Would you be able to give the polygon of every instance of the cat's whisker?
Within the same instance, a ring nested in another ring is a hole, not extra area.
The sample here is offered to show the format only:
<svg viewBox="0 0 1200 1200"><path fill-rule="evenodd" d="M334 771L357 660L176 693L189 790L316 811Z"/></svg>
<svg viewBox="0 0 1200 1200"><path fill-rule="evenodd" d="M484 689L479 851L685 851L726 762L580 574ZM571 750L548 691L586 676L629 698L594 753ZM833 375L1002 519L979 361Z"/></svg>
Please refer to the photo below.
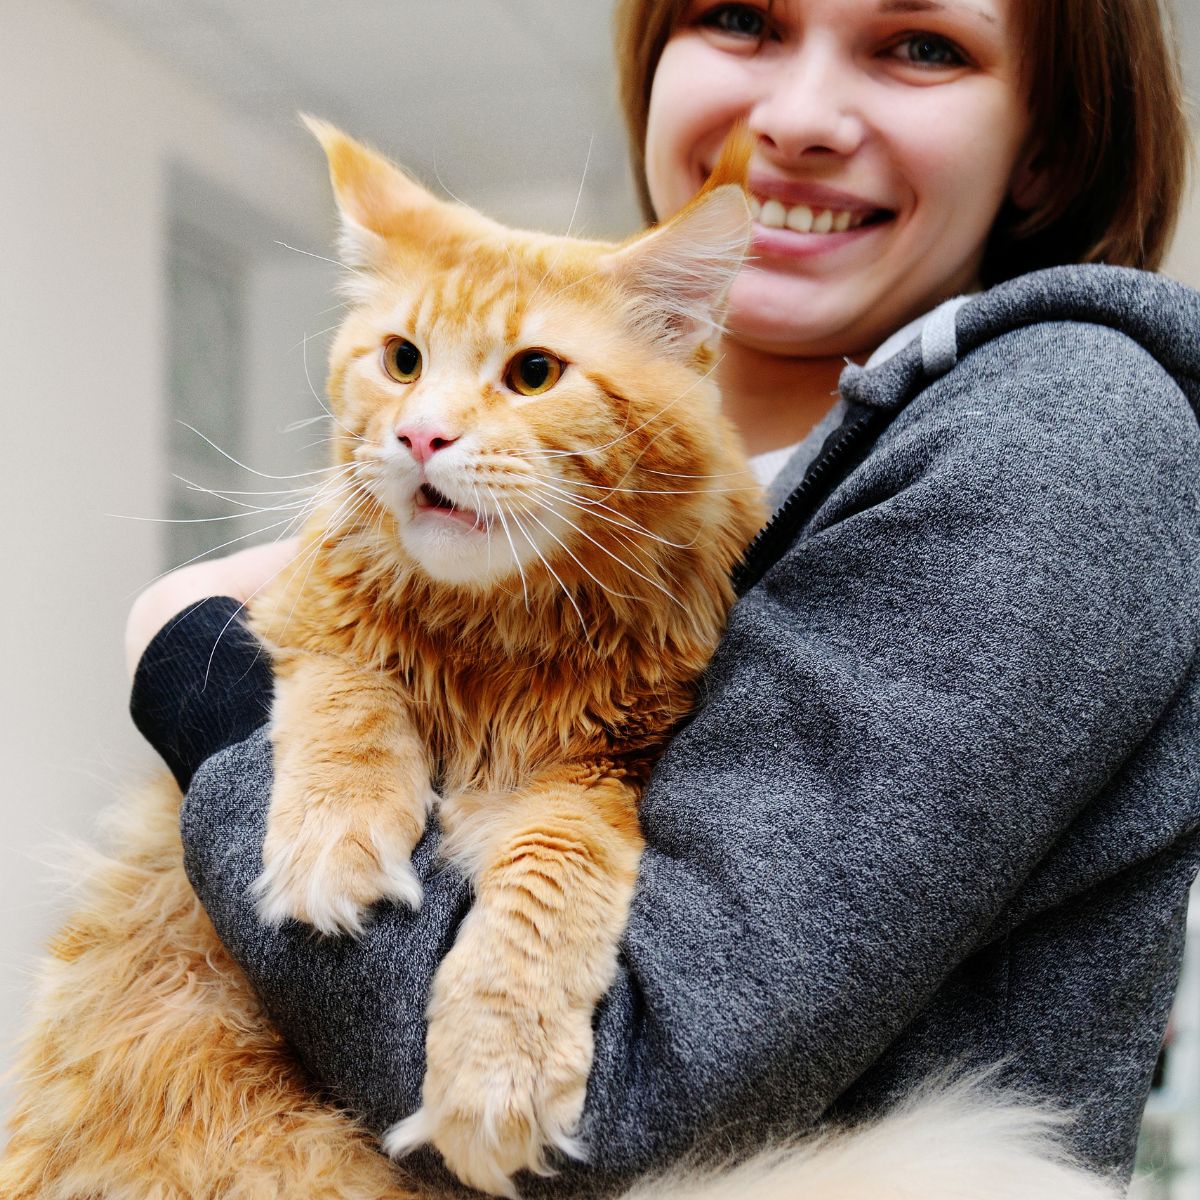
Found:
<svg viewBox="0 0 1200 1200"><path fill-rule="evenodd" d="M189 491L205 494L248 511L216 517L183 519L194 521L228 519L234 516L287 511L293 509L303 509L309 505L314 494L319 494L326 486L335 485L340 481L337 476L324 480L316 489L311 485L290 489L247 490L215 489L207 487L174 473L172 477L185 484ZM296 499L269 505L255 504L236 499L237 495L277 495L292 496Z"/></svg>
<svg viewBox="0 0 1200 1200"><path fill-rule="evenodd" d="M292 528L284 531L279 537L289 536L296 530L324 503L333 503L340 498L354 493L359 490L359 473L352 469L347 475L327 480L319 487L310 491L309 495L292 519Z"/></svg>
<svg viewBox="0 0 1200 1200"><path fill-rule="evenodd" d="M672 549L690 549L697 544L698 537L687 543L675 543L647 529L631 517L592 498L588 498L586 503L568 490L549 483L542 483L535 486L549 489L555 494L582 511L589 512L597 518Z"/></svg>
<svg viewBox="0 0 1200 1200"><path fill-rule="evenodd" d="M339 309L344 310L354 307L349 300L342 300L324 309L319 311L314 315L321 316Z"/></svg>
<svg viewBox="0 0 1200 1200"><path fill-rule="evenodd" d="M181 563L169 567L155 575L146 583L129 594L130 597L139 592L144 590L167 575L228 547L276 529L293 524L295 518L291 517L275 522L259 529L251 530L218 545L204 550Z"/></svg>
<svg viewBox="0 0 1200 1200"><path fill-rule="evenodd" d="M550 502L562 503L576 509L583 515L588 515L606 523L608 536L619 538L623 545L634 552L640 563L648 570L657 572L661 569L657 559L644 544L647 540L663 544L663 539L635 522L628 524L596 511L594 506L581 504L567 493L547 493ZM685 549L691 546L677 546L667 543L673 549ZM566 521L565 514L561 514Z"/></svg>
<svg viewBox="0 0 1200 1200"><path fill-rule="evenodd" d="M328 406L313 384L307 360L307 348L310 338L306 334L301 343L302 363L307 385L318 405L338 427L354 439L363 440L360 435L341 422Z"/></svg>
<svg viewBox="0 0 1200 1200"><path fill-rule="evenodd" d="M326 411L321 413L307 418L300 419L290 423L283 428L282 433L292 433L315 423L324 421L329 419L329 415Z"/></svg>
<svg viewBox="0 0 1200 1200"><path fill-rule="evenodd" d="M171 477L187 485L189 490L201 492L225 499L236 496L311 495L315 486L324 486L332 480L326 480L319 485L308 484L286 489L253 489L211 488L173 472Z"/></svg>
<svg viewBox="0 0 1200 1200"><path fill-rule="evenodd" d="M212 664L221 639L237 616L247 608L250 602L263 591L289 567L294 568L289 582L300 568L294 565L300 560L308 561L310 573L320 551L320 542L316 542L306 550L301 550L273 573L249 594L238 606L230 616L216 637L206 667L203 686L207 686ZM281 540L288 535L286 531L275 540ZM289 623L295 608L295 601L288 619ZM262 654L261 646L257 653Z"/></svg>
<svg viewBox="0 0 1200 1200"><path fill-rule="evenodd" d="M520 558L509 530L505 514L505 507L502 501L495 496L491 488L484 484L484 488L495 507L500 520L502 529L510 546L511 552L521 580L526 612L530 613L529 596L527 582Z"/></svg>
<svg viewBox="0 0 1200 1200"><path fill-rule="evenodd" d="M103 515L110 518L151 523L174 524L197 524L219 522L242 519L284 510L292 511L305 506L300 503L293 503L285 505L264 507L243 505L248 511L203 517L183 518L173 518L113 513L104 513Z"/></svg>
<svg viewBox="0 0 1200 1200"><path fill-rule="evenodd" d="M312 476L325 474L342 469L341 465L337 465L314 469L297 473L278 475L259 471L242 462L216 444L213 440L186 421L178 420L179 424L198 436L221 455L240 468L256 476L266 479L278 481L305 478Z"/></svg>
<svg viewBox="0 0 1200 1200"><path fill-rule="evenodd" d="M487 546L486 577L491 578L492 558L492 541L491 522L487 521L485 525L486 542ZM481 499L476 481L472 478L471 483L472 492L475 503L475 513L481 513L485 510Z"/></svg>
<svg viewBox="0 0 1200 1200"><path fill-rule="evenodd" d="M550 503L543 500L544 505L579 534L620 566L657 589L682 608L682 604L672 592L649 576L639 571L568 518ZM614 591L608 587L591 572L558 537L537 518L529 509L525 511L552 537L589 577L605 591L619 598L631 600L645 600L645 597Z"/></svg>
<svg viewBox="0 0 1200 1200"><path fill-rule="evenodd" d="M332 325L314 333L305 333L301 340L289 347L289 351L293 351L301 346L309 340L321 337L341 327L342 320Z"/></svg>
<svg viewBox="0 0 1200 1200"><path fill-rule="evenodd" d="M343 270L355 275L365 275L366 273L340 260L298 248L280 240L276 239L275 244L281 247L302 255L336 266Z"/></svg>
<svg viewBox="0 0 1200 1200"><path fill-rule="evenodd" d="M579 186L566 232L559 244L556 253L540 279L531 295L528 304L532 304L539 294L544 283L551 275L562 255L572 232L582 197L595 139L593 133L589 139L589 144Z"/></svg>
<svg viewBox="0 0 1200 1200"><path fill-rule="evenodd" d="M289 627L297 606L319 557L322 541L314 543L308 555L304 578L296 589L291 607L282 625L282 630L286 631ZM359 506L366 497L356 491L344 500L325 525L325 533L326 537L340 529L343 522L342 516L348 508L352 516L359 513ZM301 567L297 566L288 580L289 586Z"/></svg>
<svg viewBox="0 0 1200 1200"><path fill-rule="evenodd" d="M607 493L615 493L637 495L692 495L729 494L739 492L757 492L761 490L757 485L747 485L743 487L729 488L650 489L640 488L627 488L614 485L596 484L581 480L571 479L567 481L573 487L581 487L598 490ZM531 474L537 479L554 481L557 477L544 475L532 470ZM729 472L725 477L731 477L743 474L739 472ZM711 478L707 476L694 476L698 479Z"/></svg>
<svg viewBox="0 0 1200 1200"><path fill-rule="evenodd" d="M540 519L532 509L527 507L523 511L547 533L591 580L600 587L602 591L617 598L636 601L646 598L616 591L609 587L592 572L556 534ZM539 504L549 510L602 550L606 549L581 530L544 500ZM634 574L640 574L610 552L609 556Z"/></svg>
<svg viewBox="0 0 1200 1200"><path fill-rule="evenodd" d="M642 472L673 478L703 480L746 476L746 472L742 470L726 472L702 474L691 474L665 471L643 467Z"/></svg>
<svg viewBox="0 0 1200 1200"><path fill-rule="evenodd" d="M615 527L606 530L607 535L615 540L621 548L630 553L645 570L654 572L675 589L675 595L681 590L678 580L675 575L665 568L661 561L651 555L647 548L634 536Z"/></svg>
<svg viewBox="0 0 1200 1200"><path fill-rule="evenodd" d="M594 650L585 620L576 600L547 559L542 553L535 540L524 527L514 508L510 513L519 530L526 539L534 553L557 583L578 617L585 640L590 648Z"/></svg>

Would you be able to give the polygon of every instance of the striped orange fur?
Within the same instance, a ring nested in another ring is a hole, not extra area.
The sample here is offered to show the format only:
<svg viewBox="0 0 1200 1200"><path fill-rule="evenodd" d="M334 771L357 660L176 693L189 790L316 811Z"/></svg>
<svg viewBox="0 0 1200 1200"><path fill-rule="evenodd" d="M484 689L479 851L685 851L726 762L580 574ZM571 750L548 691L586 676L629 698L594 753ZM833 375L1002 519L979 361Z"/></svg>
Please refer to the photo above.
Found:
<svg viewBox="0 0 1200 1200"><path fill-rule="evenodd" d="M326 149L352 260L354 305L333 348L329 392L338 432L335 462L346 470L304 532L303 568L284 576L254 607L254 626L273 651L278 689L271 731L277 769L258 893L264 920L305 920L328 934L355 933L374 901L421 902L408 858L436 802L447 852L472 879L477 899L433 985L422 1109L384 1137L394 1155L430 1141L462 1180L487 1191L511 1194L513 1172L544 1167L548 1147L570 1154L591 1060L591 1010L610 984L640 855L638 795L654 758L692 703L694 684L719 639L732 597L729 572L762 518L758 496L719 404L711 365L725 295L747 247L750 219L738 176L748 157L744 135L727 150L714 181L671 223L621 247L506 230L466 209L437 200L389 163L326 125L313 124ZM531 354L537 358L532 385L516 374Z"/></svg>

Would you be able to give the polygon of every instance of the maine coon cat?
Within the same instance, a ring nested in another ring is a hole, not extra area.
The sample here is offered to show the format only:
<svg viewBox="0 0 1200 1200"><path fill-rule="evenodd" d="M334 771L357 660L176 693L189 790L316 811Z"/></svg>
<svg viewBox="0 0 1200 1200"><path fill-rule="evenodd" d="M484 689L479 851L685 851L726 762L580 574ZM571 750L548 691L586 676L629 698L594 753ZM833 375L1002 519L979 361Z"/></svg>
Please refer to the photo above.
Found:
<svg viewBox="0 0 1200 1200"><path fill-rule="evenodd" d="M740 180L749 153L746 133L734 138L702 194L671 222L621 247L508 231L468 209L438 200L386 161L328 126L313 123L330 161L354 303L332 349L329 388L339 480L305 530L304 570L287 573L253 607L253 627L272 650L277 685L271 733L276 769L258 898L264 920L299 919L330 935L354 933L375 901L419 905L420 890L408 861L435 797L447 855L472 879L475 902L433 984L422 1109L384 1137L392 1154L431 1141L461 1180L488 1191L509 1192L514 1171L543 1168L547 1146L571 1154L591 1059L591 1012L611 981L642 846L636 811L642 783L673 728L692 706L694 684L716 645L733 597L729 574L764 514L720 406L712 369L724 298L746 252L752 223Z"/></svg>
<svg viewBox="0 0 1200 1200"><path fill-rule="evenodd" d="M673 221L619 247L515 232L434 198L389 163L326 125L313 123L327 154L344 227L350 311L332 354L330 384L339 470L320 498L296 565L253 605L253 625L270 645L278 683L272 729L277 771L258 899L265 920L304 920L330 936L352 936L374 902L420 903L408 857L437 794L447 853L474 879L478 897L434 983L423 1107L384 1138L393 1153L430 1141L463 1180L506 1194L519 1167L540 1165L551 1147L569 1154L589 1065L591 1009L608 984L640 853L637 794L658 749L687 709L732 597L727 574L762 515L718 406L711 370L725 292L743 257L750 225L739 181L747 145L735 138L705 191ZM94 864L83 907L51 946L0 1181L10 1200L410 1200L429 1195L386 1160L372 1135L316 1098L201 911L180 866L177 790L168 785L149 790L118 814L117 857ZM1061 1161L1038 1114L960 1089L917 1099L871 1129L817 1138L722 1175L674 1177L634 1188L635 1197L841 1200L906 1195L1095 1200L1112 1192ZM484 1078L501 1063L510 1082L500 1091Z"/></svg>

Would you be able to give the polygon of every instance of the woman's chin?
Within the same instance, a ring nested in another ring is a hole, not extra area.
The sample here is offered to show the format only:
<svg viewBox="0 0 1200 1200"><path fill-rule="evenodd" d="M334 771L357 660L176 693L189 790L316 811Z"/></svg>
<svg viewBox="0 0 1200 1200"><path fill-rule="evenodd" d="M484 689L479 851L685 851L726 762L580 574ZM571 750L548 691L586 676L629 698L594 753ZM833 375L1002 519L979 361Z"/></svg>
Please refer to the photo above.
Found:
<svg viewBox="0 0 1200 1200"><path fill-rule="evenodd" d="M745 269L733 286L726 325L731 338L742 346L764 353L786 357L862 359L869 356L889 334L926 309L919 305L905 304L898 288L869 287L864 280L824 280L753 268Z"/></svg>
<svg viewBox="0 0 1200 1200"><path fill-rule="evenodd" d="M852 321L842 325L829 320L801 324L794 320L768 314L752 313L745 316L731 316L727 323L728 337L743 347L764 354L788 358L860 358L870 354L883 337L856 329Z"/></svg>

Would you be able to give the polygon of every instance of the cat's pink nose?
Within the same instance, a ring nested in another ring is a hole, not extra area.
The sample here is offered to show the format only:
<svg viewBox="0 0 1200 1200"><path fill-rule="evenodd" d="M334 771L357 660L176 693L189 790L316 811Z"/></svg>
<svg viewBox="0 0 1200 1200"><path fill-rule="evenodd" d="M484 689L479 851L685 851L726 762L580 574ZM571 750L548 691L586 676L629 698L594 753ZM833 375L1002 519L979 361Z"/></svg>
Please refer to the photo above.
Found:
<svg viewBox="0 0 1200 1200"><path fill-rule="evenodd" d="M444 431L417 424L399 426L395 432L398 441L409 450L416 462L423 464L431 458L434 453L451 445L458 439Z"/></svg>

